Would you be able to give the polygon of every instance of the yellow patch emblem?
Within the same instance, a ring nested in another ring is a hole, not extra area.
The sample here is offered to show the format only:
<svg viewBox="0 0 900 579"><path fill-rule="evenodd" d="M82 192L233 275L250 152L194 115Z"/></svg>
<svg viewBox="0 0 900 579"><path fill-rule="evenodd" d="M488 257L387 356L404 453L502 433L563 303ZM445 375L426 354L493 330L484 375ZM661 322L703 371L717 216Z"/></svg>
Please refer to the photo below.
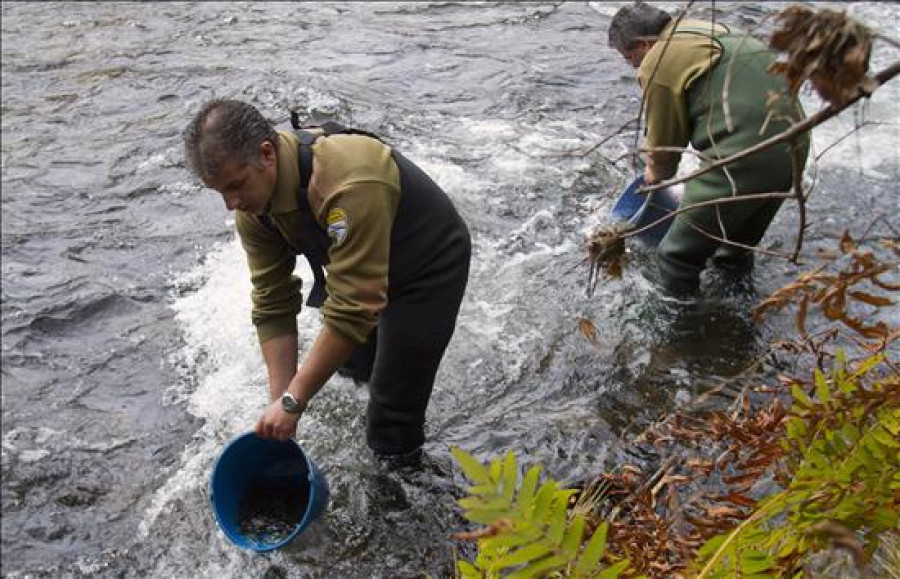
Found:
<svg viewBox="0 0 900 579"><path fill-rule="evenodd" d="M349 228L350 224L347 214L343 209L335 208L328 213L326 220L328 236L332 239L332 243L336 245L341 245L349 234Z"/></svg>

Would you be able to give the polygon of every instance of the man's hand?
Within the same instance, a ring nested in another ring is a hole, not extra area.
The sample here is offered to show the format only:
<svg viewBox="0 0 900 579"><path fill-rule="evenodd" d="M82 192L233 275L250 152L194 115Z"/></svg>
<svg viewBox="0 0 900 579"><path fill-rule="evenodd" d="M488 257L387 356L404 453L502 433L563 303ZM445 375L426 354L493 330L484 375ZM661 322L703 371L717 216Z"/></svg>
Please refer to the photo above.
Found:
<svg viewBox="0 0 900 579"><path fill-rule="evenodd" d="M265 410L256 425L255 430L256 434L265 439L271 439L284 441L290 439L295 436L298 423L302 413L292 414L285 412L279 399L271 403Z"/></svg>

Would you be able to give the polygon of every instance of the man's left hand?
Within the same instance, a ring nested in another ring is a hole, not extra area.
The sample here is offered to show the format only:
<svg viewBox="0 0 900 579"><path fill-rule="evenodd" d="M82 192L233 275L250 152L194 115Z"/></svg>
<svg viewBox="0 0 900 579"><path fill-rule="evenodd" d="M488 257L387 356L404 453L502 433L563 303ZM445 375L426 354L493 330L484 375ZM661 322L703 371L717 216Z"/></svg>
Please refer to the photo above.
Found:
<svg viewBox="0 0 900 579"><path fill-rule="evenodd" d="M298 423L302 413L292 414L285 412L280 399L274 401L266 408L255 427L256 434L265 439L271 439L284 441L290 439L295 436Z"/></svg>

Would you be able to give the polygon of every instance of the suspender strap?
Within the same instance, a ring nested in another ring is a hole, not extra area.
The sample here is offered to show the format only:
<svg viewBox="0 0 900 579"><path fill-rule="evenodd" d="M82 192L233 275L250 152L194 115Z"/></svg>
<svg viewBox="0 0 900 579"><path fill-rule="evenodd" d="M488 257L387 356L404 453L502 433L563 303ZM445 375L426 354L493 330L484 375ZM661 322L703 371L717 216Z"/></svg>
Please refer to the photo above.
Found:
<svg viewBox="0 0 900 579"><path fill-rule="evenodd" d="M302 225L299 232L304 256L307 260L314 276L314 283L306 302L308 306L318 308L323 304L327 296L324 267L328 262L328 249L330 241L325 232L321 230L312 213L308 198L308 188L312 173L313 163L313 155L311 146L316 137L310 131L296 131L299 140L298 153L300 176L300 185L298 189L298 202Z"/></svg>

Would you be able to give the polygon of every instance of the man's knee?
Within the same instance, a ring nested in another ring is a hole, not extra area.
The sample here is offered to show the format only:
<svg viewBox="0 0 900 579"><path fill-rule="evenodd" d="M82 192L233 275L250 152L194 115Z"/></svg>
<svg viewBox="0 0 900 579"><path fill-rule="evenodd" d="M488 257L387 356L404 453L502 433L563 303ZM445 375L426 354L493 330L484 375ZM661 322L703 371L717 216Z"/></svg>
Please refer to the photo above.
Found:
<svg viewBox="0 0 900 579"><path fill-rule="evenodd" d="M661 245L656 256L657 283L664 294L681 299L693 297L697 293L699 286L699 279L702 266L687 260L682 259Z"/></svg>

